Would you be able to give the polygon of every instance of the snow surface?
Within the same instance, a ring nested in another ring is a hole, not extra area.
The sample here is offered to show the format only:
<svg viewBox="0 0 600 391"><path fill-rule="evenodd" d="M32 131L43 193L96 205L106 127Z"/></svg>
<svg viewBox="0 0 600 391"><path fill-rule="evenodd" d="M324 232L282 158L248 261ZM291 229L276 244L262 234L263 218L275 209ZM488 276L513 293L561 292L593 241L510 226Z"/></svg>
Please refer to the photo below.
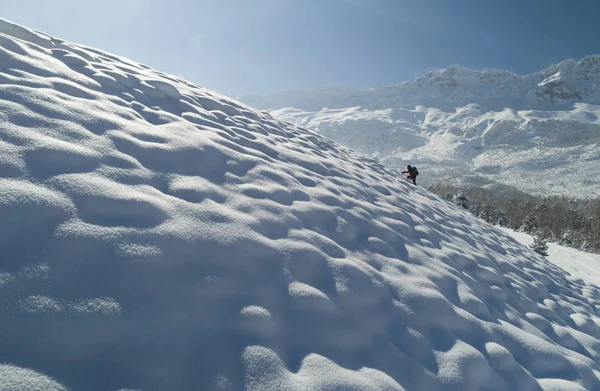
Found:
<svg viewBox="0 0 600 391"><path fill-rule="evenodd" d="M323 89L313 92L296 91L262 97L258 96L242 97L244 101L270 111L277 118L318 131L323 135L361 152L380 159L382 163L393 168L405 167L408 162L420 168L422 181L431 183L449 179L459 184L477 184L500 183L536 195L567 195L579 198L598 197L600 191L600 56L589 56L578 62L570 60L531 75L521 76L500 70L477 71L459 67L431 72L412 81L389 87L365 90L349 89Z"/></svg>
<svg viewBox="0 0 600 391"><path fill-rule="evenodd" d="M562 246L556 243L548 242L548 258L551 262L569 272L575 278L583 280L588 284L594 284L600 287L600 255L586 252L571 248ZM529 246L533 243L533 237L523 232L518 232L504 228L500 228L505 232L524 245Z"/></svg>
<svg viewBox="0 0 600 391"><path fill-rule="evenodd" d="M495 228L418 187L414 187L374 161L307 130L290 125L196 85L117 56L66 42L0 20L0 264L0 390L567 390L600 389L600 346L599 287L566 277L564 271Z"/></svg>

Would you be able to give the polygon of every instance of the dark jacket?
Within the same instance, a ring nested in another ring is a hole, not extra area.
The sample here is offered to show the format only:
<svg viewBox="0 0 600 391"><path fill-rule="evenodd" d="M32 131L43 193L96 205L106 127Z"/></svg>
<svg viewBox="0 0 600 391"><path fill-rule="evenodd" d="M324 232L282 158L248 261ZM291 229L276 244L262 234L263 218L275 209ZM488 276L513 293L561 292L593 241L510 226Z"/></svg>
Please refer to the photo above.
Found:
<svg viewBox="0 0 600 391"><path fill-rule="evenodd" d="M403 171L402 174L409 174L409 177L414 178L416 178L417 174L416 173L416 169L413 167L410 168L412 169L405 171Z"/></svg>

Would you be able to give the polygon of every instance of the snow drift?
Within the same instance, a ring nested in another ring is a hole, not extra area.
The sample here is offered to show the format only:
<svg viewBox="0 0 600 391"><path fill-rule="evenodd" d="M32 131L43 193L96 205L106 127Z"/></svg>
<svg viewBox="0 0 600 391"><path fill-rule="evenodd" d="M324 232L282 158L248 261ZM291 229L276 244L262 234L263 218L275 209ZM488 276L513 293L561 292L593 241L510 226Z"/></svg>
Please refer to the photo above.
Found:
<svg viewBox="0 0 600 391"><path fill-rule="evenodd" d="M0 390L543 390L599 389L600 325L597 288L566 277L565 272L492 227L404 180L375 162L311 132L277 120L196 85L117 56L66 42L0 20L0 317Z"/></svg>

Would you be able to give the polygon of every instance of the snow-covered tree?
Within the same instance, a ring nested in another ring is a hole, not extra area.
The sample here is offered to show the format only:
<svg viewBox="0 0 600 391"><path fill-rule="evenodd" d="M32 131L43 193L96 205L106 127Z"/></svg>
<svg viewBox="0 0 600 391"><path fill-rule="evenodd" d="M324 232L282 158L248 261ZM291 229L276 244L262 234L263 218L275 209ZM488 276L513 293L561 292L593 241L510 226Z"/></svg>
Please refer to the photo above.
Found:
<svg viewBox="0 0 600 391"><path fill-rule="evenodd" d="M451 193L446 193L442 195L441 198L447 201L451 201L450 202L453 200L453 197Z"/></svg>
<svg viewBox="0 0 600 391"><path fill-rule="evenodd" d="M524 218L521 230L526 233L533 234L537 232L539 228L539 222L537 216L531 213Z"/></svg>
<svg viewBox="0 0 600 391"><path fill-rule="evenodd" d="M486 205L479 209L479 217L488 222L495 225L498 220L497 216L497 212L496 208L490 205Z"/></svg>
<svg viewBox="0 0 600 391"><path fill-rule="evenodd" d="M574 246L576 239L575 240L575 235L572 230L567 230L563 235L561 239L561 244L563 244L570 247Z"/></svg>
<svg viewBox="0 0 600 391"><path fill-rule="evenodd" d="M469 210L469 200L465 193L461 191L459 191L454 197L453 202L457 205L467 210Z"/></svg>
<svg viewBox="0 0 600 391"><path fill-rule="evenodd" d="M510 220L508 216L504 211L498 210L497 213L497 219L495 224L504 227L508 227L510 223Z"/></svg>
<svg viewBox="0 0 600 391"><path fill-rule="evenodd" d="M537 253L543 256L548 256L548 246L546 241L541 235L537 235L534 237L534 241L531 245L530 248L531 248Z"/></svg>

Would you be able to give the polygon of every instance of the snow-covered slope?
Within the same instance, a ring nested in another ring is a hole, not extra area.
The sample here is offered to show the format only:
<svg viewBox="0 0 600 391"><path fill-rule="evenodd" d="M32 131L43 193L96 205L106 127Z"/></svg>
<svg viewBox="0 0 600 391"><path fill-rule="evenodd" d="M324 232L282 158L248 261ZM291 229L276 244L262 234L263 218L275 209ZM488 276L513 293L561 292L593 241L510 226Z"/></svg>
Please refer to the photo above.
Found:
<svg viewBox="0 0 600 391"><path fill-rule="evenodd" d="M366 90L325 89L310 93L292 92L265 97L243 97L245 101L263 109L271 108L273 116L319 131L324 135L364 153L380 158L383 163L392 167L403 167L409 162L419 165L424 180L431 182L454 177L472 183L498 182L534 194L563 194L579 197L594 197L600 195L600 92L600 56L590 56L578 62L568 60L533 75L521 76L499 70L475 71L460 67L431 72L410 82L391 87Z"/></svg>
<svg viewBox="0 0 600 391"><path fill-rule="evenodd" d="M600 193L600 107L587 104L575 104L571 110L559 111L517 110L487 111L475 104L457 108L452 112L445 112L437 108L393 109L370 110L357 107L345 109L324 109L317 112L306 112L296 109L281 109L270 112L276 117L317 131L327 137L380 160L385 165L394 168L402 168L411 163L418 166L423 183L450 180L460 184L486 185L497 182L535 195L567 195L580 198L597 197Z"/></svg>
<svg viewBox="0 0 600 391"><path fill-rule="evenodd" d="M575 279L579 279L584 281L588 284L594 284L600 287L600 254L589 253L572 248L566 247L556 243L548 243L548 258L551 262L569 272ZM503 231L524 245L529 246L533 243L534 239L531 235L523 232L517 232L507 228L499 228Z"/></svg>
<svg viewBox="0 0 600 391"><path fill-rule="evenodd" d="M403 180L375 162L307 130L286 124L203 88L120 57L58 40L0 20L0 320L0 390L600 390L600 345L599 288L565 278L565 272L491 226Z"/></svg>

